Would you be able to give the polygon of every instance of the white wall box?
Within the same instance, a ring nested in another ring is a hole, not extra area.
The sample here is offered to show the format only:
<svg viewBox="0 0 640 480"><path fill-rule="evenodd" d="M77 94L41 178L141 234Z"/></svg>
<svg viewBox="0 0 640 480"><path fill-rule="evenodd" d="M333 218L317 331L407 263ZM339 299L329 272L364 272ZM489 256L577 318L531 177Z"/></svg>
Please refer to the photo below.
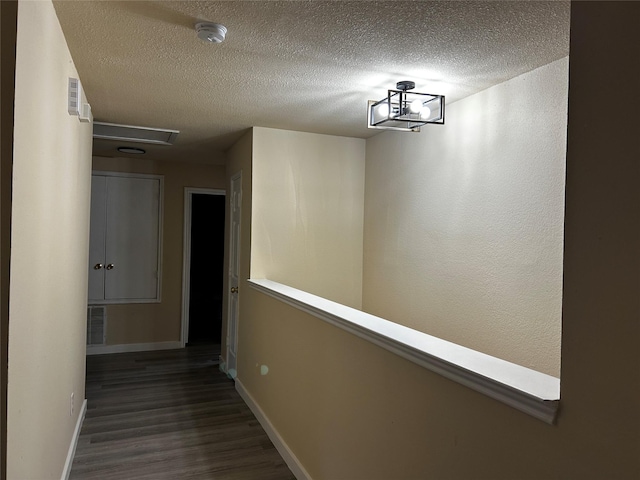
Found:
<svg viewBox="0 0 640 480"><path fill-rule="evenodd" d="M127 174L112 172L94 172L92 176L89 269L89 304L144 303L160 303L163 190L163 176Z"/></svg>

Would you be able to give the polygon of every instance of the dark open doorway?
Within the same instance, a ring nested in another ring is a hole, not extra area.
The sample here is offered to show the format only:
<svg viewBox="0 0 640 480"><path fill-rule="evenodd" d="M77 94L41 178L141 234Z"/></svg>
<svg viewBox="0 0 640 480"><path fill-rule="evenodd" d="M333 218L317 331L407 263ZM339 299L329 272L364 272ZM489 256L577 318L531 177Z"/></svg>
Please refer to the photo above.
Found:
<svg viewBox="0 0 640 480"><path fill-rule="evenodd" d="M191 208L191 222L189 312L189 324L187 342L190 345L198 343L221 343L223 278L225 205L225 195L193 194Z"/></svg>

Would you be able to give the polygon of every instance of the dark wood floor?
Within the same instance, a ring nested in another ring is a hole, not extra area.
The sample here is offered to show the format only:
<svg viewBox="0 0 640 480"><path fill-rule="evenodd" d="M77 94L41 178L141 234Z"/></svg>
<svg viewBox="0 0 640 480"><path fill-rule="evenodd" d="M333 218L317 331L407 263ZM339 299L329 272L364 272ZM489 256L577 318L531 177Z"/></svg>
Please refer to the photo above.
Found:
<svg viewBox="0 0 640 480"><path fill-rule="evenodd" d="M127 480L132 479L164 480L203 479L296 480L251 412L235 390L233 382L220 372L218 364L219 346L200 345L180 350L89 356L87 360L87 379L86 392L88 407L71 472L71 479Z"/></svg>

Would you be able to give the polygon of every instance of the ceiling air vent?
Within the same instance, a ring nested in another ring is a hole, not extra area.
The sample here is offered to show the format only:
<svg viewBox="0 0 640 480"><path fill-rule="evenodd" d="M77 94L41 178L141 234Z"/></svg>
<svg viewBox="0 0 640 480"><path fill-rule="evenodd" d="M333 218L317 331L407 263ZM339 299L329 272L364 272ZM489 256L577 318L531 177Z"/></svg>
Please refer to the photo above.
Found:
<svg viewBox="0 0 640 480"><path fill-rule="evenodd" d="M102 139L163 145L172 145L180 131L165 129L142 127L100 122L94 121L93 128L93 137L97 139Z"/></svg>

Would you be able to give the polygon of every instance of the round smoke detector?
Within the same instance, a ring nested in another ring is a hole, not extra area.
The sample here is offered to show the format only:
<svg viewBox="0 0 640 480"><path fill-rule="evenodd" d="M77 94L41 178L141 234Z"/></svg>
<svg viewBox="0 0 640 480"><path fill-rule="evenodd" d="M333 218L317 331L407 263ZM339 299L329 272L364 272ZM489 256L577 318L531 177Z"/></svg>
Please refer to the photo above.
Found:
<svg viewBox="0 0 640 480"><path fill-rule="evenodd" d="M225 39L227 31L226 27L220 24L210 23L197 23L195 26L198 38L208 43L222 43Z"/></svg>

